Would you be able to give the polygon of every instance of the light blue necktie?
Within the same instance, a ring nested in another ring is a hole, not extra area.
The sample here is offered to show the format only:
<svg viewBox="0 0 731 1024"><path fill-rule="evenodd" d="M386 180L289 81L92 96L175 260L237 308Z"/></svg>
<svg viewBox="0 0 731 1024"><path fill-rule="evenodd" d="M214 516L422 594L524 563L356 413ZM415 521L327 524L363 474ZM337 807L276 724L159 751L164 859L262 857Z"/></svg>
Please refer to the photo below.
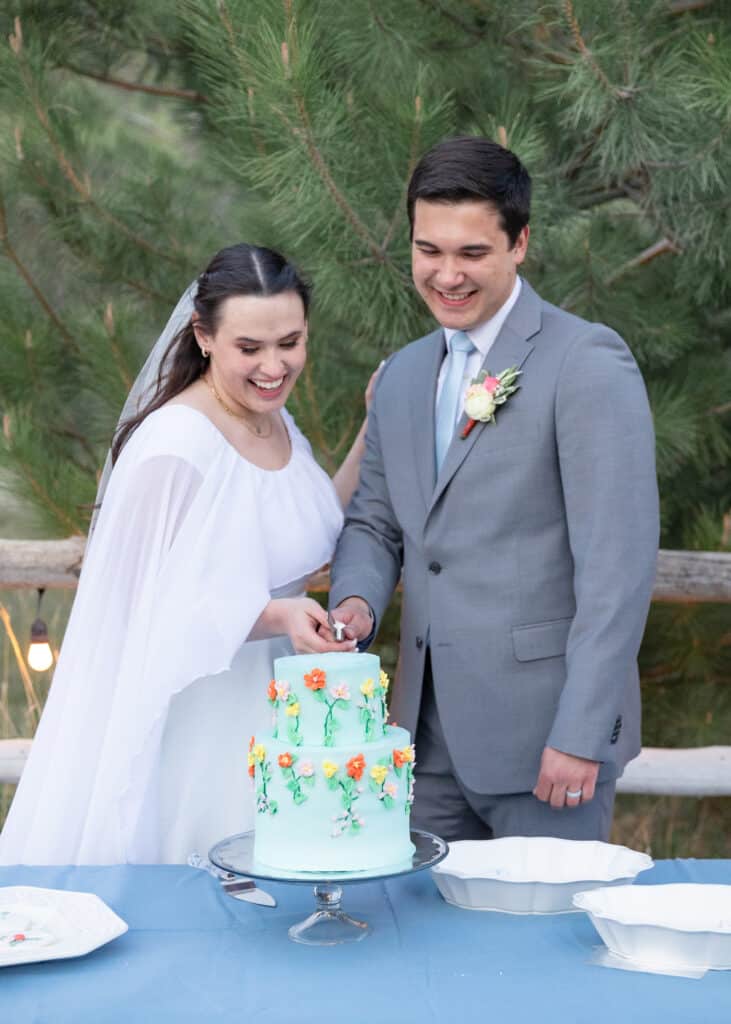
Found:
<svg viewBox="0 0 731 1024"><path fill-rule="evenodd" d="M446 364L446 371L436 410L435 435L436 468L438 474L455 431L456 422L462 396L464 375L468 356L476 348L468 335L459 330L451 337Z"/></svg>

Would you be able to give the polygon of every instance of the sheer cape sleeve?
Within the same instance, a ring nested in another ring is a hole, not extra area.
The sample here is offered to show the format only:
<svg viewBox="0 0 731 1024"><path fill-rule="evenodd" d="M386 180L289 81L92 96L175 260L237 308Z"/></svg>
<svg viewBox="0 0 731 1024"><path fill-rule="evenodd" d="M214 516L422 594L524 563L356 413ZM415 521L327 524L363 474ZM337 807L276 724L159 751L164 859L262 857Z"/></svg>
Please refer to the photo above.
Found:
<svg viewBox="0 0 731 1024"><path fill-rule="evenodd" d="M155 790L161 737L170 698L194 680L226 670L270 598L270 569L262 536L262 508L240 457L202 415L172 405L147 418L128 442L113 472L85 562L47 704L0 842L0 863L97 864L155 861L159 838L155 830ZM309 572L318 567L322 552L314 550Z"/></svg>

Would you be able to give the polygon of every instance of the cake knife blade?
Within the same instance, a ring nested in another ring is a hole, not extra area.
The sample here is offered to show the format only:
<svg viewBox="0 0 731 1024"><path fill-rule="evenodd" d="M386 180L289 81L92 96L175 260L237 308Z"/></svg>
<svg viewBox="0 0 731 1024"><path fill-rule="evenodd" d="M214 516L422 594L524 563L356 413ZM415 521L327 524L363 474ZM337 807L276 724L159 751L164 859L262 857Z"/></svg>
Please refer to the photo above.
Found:
<svg viewBox="0 0 731 1024"><path fill-rule="evenodd" d="M227 881L221 880L222 887L227 894L231 897L253 903L262 906L273 908L277 906L277 902L273 896L257 887L255 881L248 879L236 879L238 880Z"/></svg>

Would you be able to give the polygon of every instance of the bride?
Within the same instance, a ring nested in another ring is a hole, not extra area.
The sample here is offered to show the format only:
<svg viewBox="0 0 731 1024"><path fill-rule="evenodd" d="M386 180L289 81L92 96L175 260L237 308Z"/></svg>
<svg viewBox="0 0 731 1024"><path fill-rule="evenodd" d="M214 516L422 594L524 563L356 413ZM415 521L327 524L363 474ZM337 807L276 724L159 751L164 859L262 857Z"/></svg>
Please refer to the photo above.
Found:
<svg viewBox="0 0 731 1024"><path fill-rule="evenodd" d="M278 654L352 649L352 642L328 643L318 632L327 615L315 601L302 596L306 578L329 559L342 524L342 510L355 487L364 443L363 428L333 482L321 469L284 406L306 361L309 290L293 266L272 250L241 243L220 251L182 298L137 381L123 413L100 488L103 500L91 535L76 597L48 700L0 840L0 863L53 864L178 863L205 856L217 839L254 827L254 813L245 757L250 736L268 727L266 687Z"/></svg>

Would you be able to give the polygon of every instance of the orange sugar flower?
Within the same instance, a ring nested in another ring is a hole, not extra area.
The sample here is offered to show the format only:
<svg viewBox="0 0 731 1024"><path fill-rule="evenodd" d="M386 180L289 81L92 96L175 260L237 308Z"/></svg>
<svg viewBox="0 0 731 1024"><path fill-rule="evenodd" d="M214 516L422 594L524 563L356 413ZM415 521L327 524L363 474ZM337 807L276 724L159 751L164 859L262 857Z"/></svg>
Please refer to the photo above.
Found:
<svg viewBox="0 0 731 1024"><path fill-rule="evenodd" d="M283 768L287 768L291 767L293 762L291 753L286 752L279 755L278 762L279 766Z"/></svg>
<svg viewBox="0 0 731 1024"><path fill-rule="evenodd" d="M277 698L276 681L272 679L269 683L267 691L267 696L270 701L275 701Z"/></svg>
<svg viewBox="0 0 731 1024"><path fill-rule="evenodd" d="M322 670L316 667L312 672L304 675L304 678L306 687L313 691L323 689L326 685L326 673Z"/></svg>
<svg viewBox="0 0 731 1024"><path fill-rule="evenodd" d="M356 780L360 780L363 774L366 764L364 756L361 753L348 760L346 767L347 774Z"/></svg>
<svg viewBox="0 0 731 1024"><path fill-rule="evenodd" d="M255 737L253 734L250 739L248 750L252 751L255 744Z"/></svg>
<svg viewBox="0 0 731 1024"><path fill-rule="evenodd" d="M253 763L248 765L248 775L252 778L256 777L255 776L255 764Z"/></svg>

